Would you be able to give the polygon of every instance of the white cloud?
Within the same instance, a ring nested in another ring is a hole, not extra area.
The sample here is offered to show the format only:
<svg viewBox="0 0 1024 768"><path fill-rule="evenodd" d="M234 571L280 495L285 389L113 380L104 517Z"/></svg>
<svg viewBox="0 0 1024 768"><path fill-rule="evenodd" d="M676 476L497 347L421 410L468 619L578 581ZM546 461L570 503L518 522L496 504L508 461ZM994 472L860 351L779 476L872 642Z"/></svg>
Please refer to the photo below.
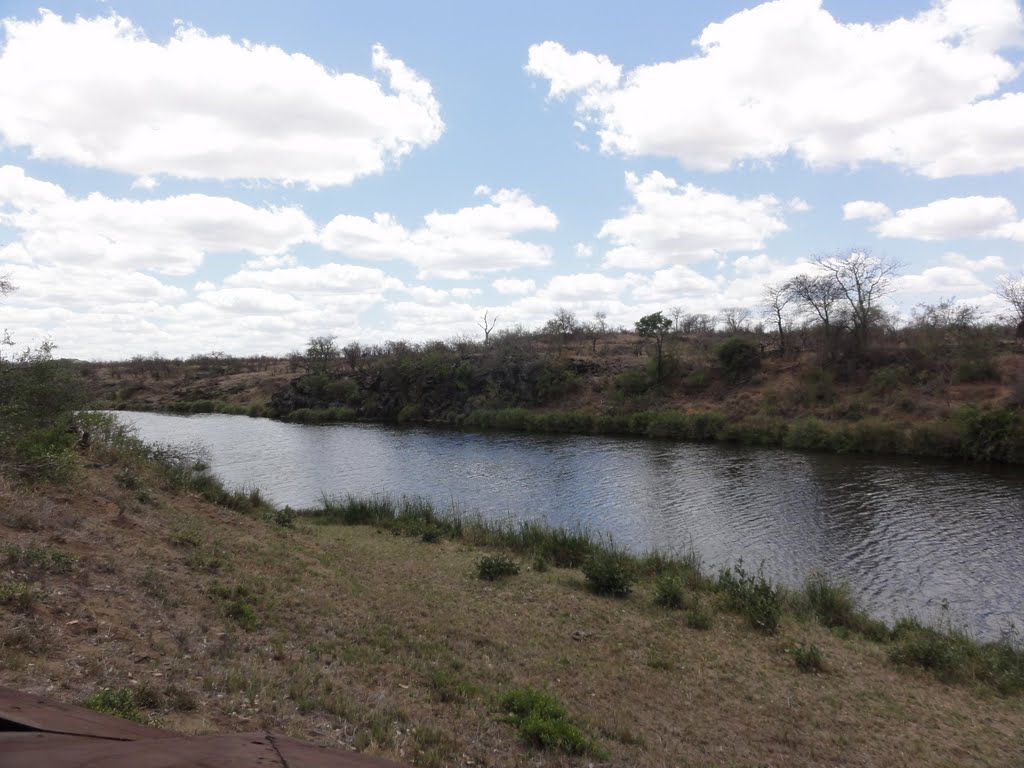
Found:
<svg viewBox="0 0 1024 768"><path fill-rule="evenodd" d="M612 61L588 52L569 53L556 42L531 47L527 72L550 80L552 97L576 93L578 117L597 123L603 150L628 155L673 156L688 168L722 172L744 161L767 162L791 152L815 168L875 161L894 163L931 177L1004 171L1024 166L1024 93L999 93L1020 71L1000 50L1021 43L1024 21L1016 0L942 0L914 17L882 24L842 23L821 7L821 0L774 0L740 12L705 28L695 43L695 56L638 67L620 79Z"/></svg>
<svg viewBox="0 0 1024 768"><path fill-rule="evenodd" d="M891 211L888 206L880 202L872 201L858 200L843 204L843 216L844 220L856 220L860 219L879 220L887 218L891 216Z"/></svg>
<svg viewBox="0 0 1024 768"><path fill-rule="evenodd" d="M593 247L585 243L577 243L574 247L574 252L577 257L583 259L590 258L593 254Z"/></svg>
<svg viewBox="0 0 1024 768"><path fill-rule="evenodd" d="M207 253L230 253L244 251L260 256L275 255L298 243L315 239L315 225L297 208L254 208L230 198L194 194L144 201L109 198L97 192L81 199L68 196L60 186L28 177L21 168L9 165L0 167L0 223L19 231L20 240L8 248L12 260L67 264L108 265L157 271L169 275L185 275L196 271Z"/></svg>
<svg viewBox="0 0 1024 768"><path fill-rule="evenodd" d="M492 282L493 288L499 293L503 295L518 295L531 293L535 291L536 287L535 281L531 279L526 279L522 280L516 279L498 279Z"/></svg>
<svg viewBox="0 0 1024 768"><path fill-rule="evenodd" d="M703 297L716 294L719 288L715 281L685 265L676 265L655 272L633 287L632 294L636 300L663 302L667 304L677 304L696 297Z"/></svg>
<svg viewBox="0 0 1024 768"><path fill-rule="evenodd" d="M535 203L522 191L503 189L494 192L484 187L477 187L477 194L489 195L490 202L478 206L463 208L453 213L432 212L424 217L424 227L409 231L399 224L391 214L377 213L371 218L339 214L321 232L321 245L353 258L377 260L403 259L417 266L421 278L438 277L463 280L477 274L533 266L544 266L551 262L551 247L519 239L521 234L532 231L549 231L557 228L558 218L546 207Z"/></svg>
<svg viewBox="0 0 1024 768"><path fill-rule="evenodd" d="M950 266L975 272L991 270L1006 270L1006 265L1003 259L998 256L987 256L979 259L973 260L966 256L955 252L948 252L941 257L945 263Z"/></svg>
<svg viewBox="0 0 1024 768"><path fill-rule="evenodd" d="M16 303L35 308L58 307L67 310L78 310L90 307L155 302L169 302L183 299L187 294L183 289L163 283L155 277L138 272L115 269L99 264L84 264L48 265L13 265L4 269L19 290L8 299L12 306Z"/></svg>
<svg viewBox="0 0 1024 768"><path fill-rule="evenodd" d="M549 98L562 98L572 92L589 88L611 88L617 86L621 77L621 67L613 64L607 56L590 54L586 52L570 53L559 43L551 41L530 46L528 53L528 62L525 68L529 74L546 78L550 81ZM582 124L577 123L577 127L583 128Z"/></svg>
<svg viewBox="0 0 1024 768"><path fill-rule="evenodd" d="M247 269L272 269L282 267L290 267L298 265L298 261L294 255L285 253L287 254L276 254L268 255L252 260L246 261L243 266Z"/></svg>
<svg viewBox="0 0 1024 768"><path fill-rule="evenodd" d="M44 10L36 21L3 20L6 39L0 58L0 134L9 145L30 147L33 156L126 173L139 177L135 184L149 189L159 174L191 179L261 179L318 186L346 184L363 175L378 173L416 148L436 142L445 128L430 84L378 45L372 50L372 67L387 79L389 88L358 74L332 72L306 55L221 36L214 37L181 23L167 44L155 43L128 19L117 15L70 21Z"/></svg>
<svg viewBox="0 0 1024 768"><path fill-rule="evenodd" d="M616 280L600 273L578 273L580 274L559 275L552 278L544 289L539 292L539 297L554 304L605 301L618 298L626 286L625 282L621 279Z"/></svg>
<svg viewBox="0 0 1024 768"><path fill-rule="evenodd" d="M921 273L901 276L895 282L894 287L897 293L916 294L929 294L935 296L944 296L967 293L986 291L988 287L971 270L948 266L938 266L925 269Z"/></svg>
<svg viewBox="0 0 1024 768"><path fill-rule="evenodd" d="M702 260L731 251L749 251L761 249L767 239L787 228L781 216L781 205L776 198L766 195L745 199L706 190L692 184L681 187L676 181L655 171L641 179L631 173L626 174L626 184L635 201L623 217L605 221L598 236L607 239L615 246L606 254L603 266L647 269Z"/></svg>
<svg viewBox="0 0 1024 768"><path fill-rule="evenodd" d="M301 266L273 269L243 270L227 277L224 282L228 288L251 288L281 291L308 298L316 297L316 305L321 307L324 303L353 302L368 305L377 300L387 290L405 290L404 284L381 270L362 266L330 263L314 267Z"/></svg>
<svg viewBox="0 0 1024 768"><path fill-rule="evenodd" d="M799 197L793 197L787 204L787 206L791 211L800 213L811 211L811 205L806 201Z"/></svg>
<svg viewBox="0 0 1024 768"><path fill-rule="evenodd" d="M893 214L883 204L860 201L844 206L844 212L851 206L859 206L859 210L873 215L863 217L874 218L877 222L873 230L883 237L936 241L974 237L1017 240L1024 241L1024 226L1013 204L1004 197L969 196L941 199L921 207L902 209Z"/></svg>

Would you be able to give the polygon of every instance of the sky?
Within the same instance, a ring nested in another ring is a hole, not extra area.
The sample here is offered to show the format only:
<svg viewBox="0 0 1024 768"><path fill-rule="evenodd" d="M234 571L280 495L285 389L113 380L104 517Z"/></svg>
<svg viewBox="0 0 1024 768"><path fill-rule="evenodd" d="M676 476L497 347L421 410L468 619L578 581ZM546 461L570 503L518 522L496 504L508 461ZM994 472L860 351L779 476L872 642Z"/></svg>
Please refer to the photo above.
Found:
<svg viewBox="0 0 1024 768"><path fill-rule="evenodd" d="M906 318L916 305L952 297L998 315L997 279L1024 269L1024 16L1016 0L692 2L328 2L84 0L48 3L0 0L0 269L19 289L0 300L0 323L21 347L51 338L60 356L97 360L210 353L282 355L303 348L311 336L335 335L340 343L480 337L484 312L501 329L539 327L563 307L585 321L604 311L611 325L629 327L651 311L717 312L726 306L756 307L764 287L807 271L813 257L860 250L903 264L886 306Z"/></svg>

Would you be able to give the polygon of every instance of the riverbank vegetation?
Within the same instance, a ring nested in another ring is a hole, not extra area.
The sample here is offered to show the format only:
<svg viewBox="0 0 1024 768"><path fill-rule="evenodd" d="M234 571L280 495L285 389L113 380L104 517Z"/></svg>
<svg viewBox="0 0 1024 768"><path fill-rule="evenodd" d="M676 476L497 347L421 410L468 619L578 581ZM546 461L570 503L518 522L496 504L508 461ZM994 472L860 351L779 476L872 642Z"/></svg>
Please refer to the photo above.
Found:
<svg viewBox="0 0 1024 768"><path fill-rule="evenodd" d="M1018 736L1024 725L1024 654L1008 640L980 643L951 628L929 629L907 619L889 627L861 613L845 589L820 575L799 590L784 590L744 563L713 573L688 553L629 554L584 531L553 530L534 523L489 523L417 500L382 497L327 499L311 511L273 507L256 492L232 492L218 486L195 449L144 446L106 416L88 417L91 444L73 448L71 470L59 479L0 475L0 517L5 543L0 558L0 673L5 683L187 732L275 730L327 745L386 755L421 765L521 765L541 758L547 765L628 764L945 765L1010 764L1022 756Z"/></svg>
<svg viewBox="0 0 1024 768"><path fill-rule="evenodd" d="M103 407L266 416L307 424L358 420L508 430L634 435L689 440L716 440L824 451L921 455L989 462L1024 463L1024 318L1012 301L1018 281L1006 279L1006 299L1012 311L1000 320L985 322L977 308L950 300L917 307L909 321L899 322L878 309L878 293L845 299L843 269L824 259L821 273L767 288L761 308L726 308L718 316L691 315L676 307L639 318L633 328L609 329L602 312L589 322L562 308L542 329L496 328L492 317L483 340L463 338L419 344L395 341L377 345L341 344L332 336L312 336L306 349L285 360L231 358L215 353L177 361L143 357L120 363L79 365L95 404ZM845 268L864 271L876 289L886 287L890 265L853 261Z"/></svg>

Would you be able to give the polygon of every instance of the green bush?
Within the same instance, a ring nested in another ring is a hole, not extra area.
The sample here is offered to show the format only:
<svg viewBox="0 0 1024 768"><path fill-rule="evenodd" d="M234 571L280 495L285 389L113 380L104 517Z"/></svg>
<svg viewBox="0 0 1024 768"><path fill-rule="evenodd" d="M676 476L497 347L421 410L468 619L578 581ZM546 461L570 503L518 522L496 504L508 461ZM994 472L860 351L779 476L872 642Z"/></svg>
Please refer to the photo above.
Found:
<svg viewBox="0 0 1024 768"><path fill-rule="evenodd" d="M656 581L654 600L655 604L665 608L679 610L685 608L685 592L682 579L677 573L667 572L660 575Z"/></svg>
<svg viewBox="0 0 1024 768"><path fill-rule="evenodd" d="M583 563L583 572L589 588L597 594L618 597L624 597L629 594L636 579L635 561L630 555L611 549L598 549Z"/></svg>
<svg viewBox="0 0 1024 768"><path fill-rule="evenodd" d="M477 562L477 574L479 579L490 581L494 581L509 576L516 575L520 572L520 568L519 564L507 556L502 554L495 555L484 555Z"/></svg>
<svg viewBox="0 0 1024 768"><path fill-rule="evenodd" d="M727 379L732 383L737 383L748 378L760 369L761 364L760 351L757 345L749 340L738 337L734 337L721 344L716 353L718 359L725 371Z"/></svg>
<svg viewBox="0 0 1024 768"><path fill-rule="evenodd" d="M563 705L549 693L526 686L511 689L501 698L500 705L506 720L516 725L523 740L537 748L555 750L571 755L581 755L589 752L600 758L604 753L569 717Z"/></svg>
<svg viewBox="0 0 1024 768"><path fill-rule="evenodd" d="M287 505L282 508L277 508L272 511L272 519L275 524L281 527L288 528L293 528L297 518L297 514L294 509Z"/></svg>
<svg viewBox="0 0 1024 768"><path fill-rule="evenodd" d="M699 599L695 599L694 604L686 613L686 623L690 628L700 630L709 630L713 622L713 615L709 609L705 607Z"/></svg>
<svg viewBox="0 0 1024 768"><path fill-rule="evenodd" d="M9 360L0 355L0 467L16 472L29 479L62 482L69 479L74 469L74 447L79 438L76 411L86 403L83 381L69 363L52 359L54 345L45 342L35 349L29 349Z"/></svg>
<svg viewBox="0 0 1024 768"><path fill-rule="evenodd" d="M813 643L805 643L801 642L791 650L795 664L800 671L805 672L820 672L824 671L823 657L819 648Z"/></svg>
<svg viewBox="0 0 1024 768"><path fill-rule="evenodd" d="M94 694L83 701L83 706L94 711L123 718L137 722L145 722L145 719L138 709L133 690L128 688L119 688L117 689L104 689Z"/></svg>
<svg viewBox="0 0 1024 768"><path fill-rule="evenodd" d="M939 630L923 626L914 619L902 619L893 629L894 642L889 651L889 658L895 664L903 666L917 666L934 671L943 680L949 682L977 682L991 687L1005 695L1014 695L1024 692L1024 650L1015 646L1009 637L993 642L977 642L961 631L955 629Z"/></svg>
<svg viewBox="0 0 1024 768"><path fill-rule="evenodd" d="M397 416L397 422L400 424L415 423L423 421L423 412L422 407L418 404L406 404L399 412Z"/></svg>
<svg viewBox="0 0 1024 768"><path fill-rule="evenodd" d="M751 626L767 634L773 634L777 631L782 607L779 591L765 578L760 570L755 574L747 572L740 563L732 568L727 568L719 573L718 588L724 594L726 607L743 615Z"/></svg>

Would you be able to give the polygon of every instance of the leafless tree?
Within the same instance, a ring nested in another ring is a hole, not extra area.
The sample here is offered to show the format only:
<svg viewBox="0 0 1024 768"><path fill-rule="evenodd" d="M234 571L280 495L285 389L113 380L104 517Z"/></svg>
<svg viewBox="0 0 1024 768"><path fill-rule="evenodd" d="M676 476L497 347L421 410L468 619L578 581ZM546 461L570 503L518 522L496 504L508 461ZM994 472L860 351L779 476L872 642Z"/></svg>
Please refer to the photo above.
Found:
<svg viewBox="0 0 1024 768"><path fill-rule="evenodd" d="M840 311L838 304L842 297L839 287L834 281L823 275L798 275L787 282L786 286L802 312L817 318L822 327L826 353L830 358L835 354L834 342Z"/></svg>
<svg viewBox="0 0 1024 768"><path fill-rule="evenodd" d="M684 314L684 310L680 307L677 306L669 308L668 313L673 318L673 329L678 332L680 329L680 321Z"/></svg>
<svg viewBox="0 0 1024 768"><path fill-rule="evenodd" d="M747 330L752 313L749 308L733 306L724 308L721 311L722 318L726 325L727 330L731 333L739 333Z"/></svg>
<svg viewBox="0 0 1024 768"><path fill-rule="evenodd" d="M786 332L789 324L789 320L785 313L786 307L793 301L795 297L788 283L776 283L767 285L763 291L761 299L761 307L763 316L775 325L778 334L779 344L779 355L784 358L786 351Z"/></svg>
<svg viewBox="0 0 1024 768"><path fill-rule="evenodd" d="M872 326L879 317L881 299L891 291L893 281L903 265L892 259L875 257L867 250L859 249L843 254L836 254L816 257L815 263L821 275L830 280L838 289L840 296L848 306L853 327L854 336L858 346L862 350L866 347Z"/></svg>
<svg viewBox="0 0 1024 768"><path fill-rule="evenodd" d="M498 315L495 315L492 320L488 321L488 311L486 311L481 321L478 325L484 332L484 344L486 347L489 343L489 337L495 326L498 320Z"/></svg>
<svg viewBox="0 0 1024 768"><path fill-rule="evenodd" d="M608 328L607 323L607 312L600 310L594 313L594 323L598 331L602 334L606 333Z"/></svg>
<svg viewBox="0 0 1024 768"><path fill-rule="evenodd" d="M1024 338L1024 271L1017 277L1006 275L1000 278L994 291L996 295L1009 305L1011 312L1009 316L1010 322L1016 325L1016 334L1018 338Z"/></svg>

